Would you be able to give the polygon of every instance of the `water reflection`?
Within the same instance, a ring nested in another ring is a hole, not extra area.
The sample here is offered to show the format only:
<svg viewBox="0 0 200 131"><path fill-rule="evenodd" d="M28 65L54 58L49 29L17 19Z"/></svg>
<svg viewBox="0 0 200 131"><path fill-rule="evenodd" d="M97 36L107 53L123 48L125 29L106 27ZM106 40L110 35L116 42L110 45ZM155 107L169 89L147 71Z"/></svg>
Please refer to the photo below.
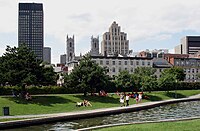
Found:
<svg viewBox="0 0 200 131"><path fill-rule="evenodd" d="M64 122L59 122L52 124L46 124L38 126L34 126L17 129L16 128L15 131L35 130L40 131L46 130L53 131L66 131L83 128L94 126L111 124L122 123L136 122L147 121L153 121L169 119L184 118L195 117L200 116L200 101L195 101L191 102L186 102L173 104L152 108L153 109L144 110L136 112L129 113L125 113L114 115L110 115L108 116L85 119L76 120ZM14 130L10 130L10 131L14 131Z"/></svg>

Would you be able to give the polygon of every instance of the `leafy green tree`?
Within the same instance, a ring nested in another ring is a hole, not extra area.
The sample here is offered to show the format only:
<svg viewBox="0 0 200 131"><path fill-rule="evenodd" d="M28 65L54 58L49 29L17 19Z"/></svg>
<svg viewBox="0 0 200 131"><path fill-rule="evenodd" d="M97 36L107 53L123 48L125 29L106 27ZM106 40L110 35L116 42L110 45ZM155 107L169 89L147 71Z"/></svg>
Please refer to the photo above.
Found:
<svg viewBox="0 0 200 131"><path fill-rule="evenodd" d="M173 74L171 75L175 76L176 80L181 81L183 81L185 78L185 74L183 68L179 67L171 67L173 68L165 69L162 73L162 75L169 74Z"/></svg>
<svg viewBox="0 0 200 131"><path fill-rule="evenodd" d="M157 88L157 79L155 77L147 76L143 76L142 82L143 80L142 85L142 90L145 91L149 91L150 92L156 88Z"/></svg>
<svg viewBox="0 0 200 131"><path fill-rule="evenodd" d="M171 67L173 68L166 69L162 72L161 77L158 81L158 83L159 87L163 89L168 91L174 89L176 86L177 88L177 85L179 81L183 81L185 77L185 74L183 68L179 67Z"/></svg>
<svg viewBox="0 0 200 131"><path fill-rule="evenodd" d="M22 87L22 90L24 90L24 84L29 85L34 84L32 85L37 85L45 83L52 84L55 82L54 76L56 75L53 71L51 67L51 69L45 68L41 64L42 61L37 59L32 51L24 45L23 45L18 48L14 47L12 48L9 46L7 46L6 51L0 59L0 68L1 84L9 83L9 85L18 86Z"/></svg>
<svg viewBox="0 0 200 131"><path fill-rule="evenodd" d="M84 91L84 95L86 95L86 92L93 92L94 88L95 89L98 91L102 89L106 89L110 81L110 77L107 74L107 69L102 67L101 67L93 61L92 61L90 56L89 55L85 55L79 62L78 66L76 66L70 74L65 76L65 84L67 87L76 88L80 89L80 90Z"/></svg>
<svg viewBox="0 0 200 131"><path fill-rule="evenodd" d="M115 81L116 85L119 89L122 88L129 88L134 85L131 84L133 84L133 80L131 76L128 71L124 70L125 71L121 71L115 78Z"/></svg>
<svg viewBox="0 0 200 131"><path fill-rule="evenodd" d="M162 89L166 91L172 90L175 85L177 80L175 75L174 74L164 73L166 74L162 75L161 76L158 80L158 86Z"/></svg>
<svg viewBox="0 0 200 131"><path fill-rule="evenodd" d="M140 89L144 91L148 91L151 92L155 87L156 89L156 85L157 81L156 78L154 74L156 70L157 69L155 69L151 67L137 67L134 72L135 82L136 83L138 84L136 86Z"/></svg>

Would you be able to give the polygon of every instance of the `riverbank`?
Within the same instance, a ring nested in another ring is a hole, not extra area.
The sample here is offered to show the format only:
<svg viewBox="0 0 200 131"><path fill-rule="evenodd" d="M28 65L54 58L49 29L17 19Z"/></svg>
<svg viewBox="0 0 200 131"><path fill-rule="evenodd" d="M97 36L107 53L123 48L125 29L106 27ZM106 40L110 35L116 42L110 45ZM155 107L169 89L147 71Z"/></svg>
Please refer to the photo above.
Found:
<svg viewBox="0 0 200 131"><path fill-rule="evenodd" d="M197 96L189 98L174 99L161 101L153 102L149 102L138 104L133 105L126 107L117 107L100 109L83 111L73 112L66 113L48 114L44 117L29 119L24 120L20 120L4 122L0 122L0 129L3 129L20 127L34 125L48 123L60 121L64 121L76 119L87 118L95 117L99 116L103 116L111 114L116 114L120 113L137 111L141 110L148 109L158 106L174 103L181 102L191 101L200 100L200 96L198 94ZM37 117L37 116L38 115L34 116Z"/></svg>

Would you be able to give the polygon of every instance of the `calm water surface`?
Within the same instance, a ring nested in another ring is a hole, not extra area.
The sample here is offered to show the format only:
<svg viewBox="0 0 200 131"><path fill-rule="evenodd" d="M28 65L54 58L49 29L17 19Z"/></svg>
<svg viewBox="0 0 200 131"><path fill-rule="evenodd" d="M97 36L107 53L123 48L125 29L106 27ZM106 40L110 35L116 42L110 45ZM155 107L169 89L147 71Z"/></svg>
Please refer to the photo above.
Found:
<svg viewBox="0 0 200 131"><path fill-rule="evenodd" d="M138 111L139 112L124 113L115 115L111 115L102 117L97 117L93 118L76 120L63 122L59 122L50 124L43 124L43 125L20 128L9 130L10 131L25 131L29 130L34 131L67 131L74 130L82 128L90 127L94 126L111 124L124 123L134 122L149 121L153 121L169 119L183 118L196 117L200 116L200 101L195 101L191 102L187 102L172 104L161 106L146 110Z"/></svg>

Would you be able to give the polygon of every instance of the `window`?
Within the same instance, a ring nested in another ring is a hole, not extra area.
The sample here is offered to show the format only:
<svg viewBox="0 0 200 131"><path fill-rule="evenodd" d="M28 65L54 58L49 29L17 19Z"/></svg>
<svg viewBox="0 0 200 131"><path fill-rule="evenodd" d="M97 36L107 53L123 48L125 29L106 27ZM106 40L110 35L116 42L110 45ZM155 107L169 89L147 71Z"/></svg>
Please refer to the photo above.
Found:
<svg viewBox="0 0 200 131"><path fill-rule="evenodd" d="M121 65L121 61L119 61L119 65Z"/></svg>
<svg viewBox="0 0 200 131"><path fill-rule="evenodd" d="M142 61L142 65L145 65L145 63L146 62Z"/></svg>
<svg viewBox="0 0 200 131"><path fill-rule="evenodd" d="M131 68L131 72L133 72L133 68Z"/></svg>
<svg viewBox="0 0 200 131"><path fill-rule="evenodd" d="M114 66L112 72L115 72L115 69Z"/></svg>
<svg viewBox="0 0 200 131"><path fill-rule="evenodd" d="M148 62L148 65L150 65L150 62Z"/></svg>
<svg viewBox="0 0 200 131"><path fill-rule="evenodd" d="M100 61L100 65L103 65L103 61L101 59Z"/></svg>
<svg viewBox="0 0 200 131"><path fill-rule="evenodd" d="M139 65L139 61L136 61L136 65Z"/></svg>
<svg viewBox="0 0 200 131"><path fill-rule="evenodd" d="M121 72L121 67L119 67L119 72Z"/></svg>
<svg viewBox="0 0 200 131"><path fill-rule="evenodd" d="M127 61L124 61L124 64L127 65Z"/></svg>
<svg viewBox="0 0 200 131"><path fill-rule="evenodd" d="M132 60L130 64L133 65L133 61Z"/></svg>
<svg viewBox="0 0 200 131"><path fill-rule="evenodd" d="M112 64L115 65L115 61L112 61Z"/></svg>
<svg viewBox="0 0 200 131"><path fill-rule="evenodd" d="M109 65L109 61L106 61L106 65Z"/></svg>

